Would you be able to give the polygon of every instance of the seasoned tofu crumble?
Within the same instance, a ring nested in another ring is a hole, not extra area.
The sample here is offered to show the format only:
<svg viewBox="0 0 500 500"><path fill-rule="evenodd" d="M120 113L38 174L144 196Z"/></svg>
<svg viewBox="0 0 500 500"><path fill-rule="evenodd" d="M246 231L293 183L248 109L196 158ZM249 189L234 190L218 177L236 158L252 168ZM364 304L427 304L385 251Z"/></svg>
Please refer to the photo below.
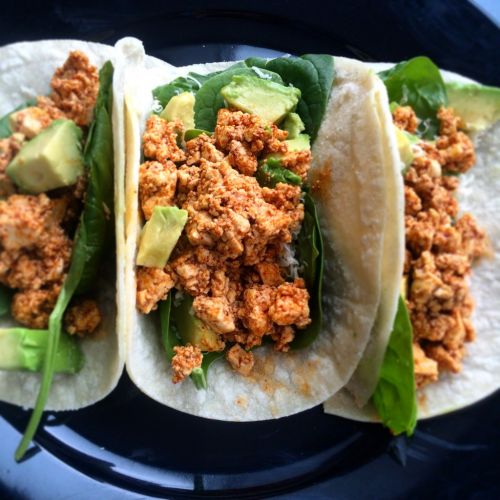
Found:
<svg viewBox="0 0 500 500"><path fill-rule="evenodd" d="M413 329L413 352L417 388L436 381L442 371L457 373L461 370L461 361L466 353L466 343L475 340L475 330L471 320L473 301L467 281L474 261L488 253L489 247L485 232L477 224L472 215L466 213L460 216L458 204L455 194L460 182L456 175L468 171L475 163L474 147L468 136L463 132L460 118L450 108L441 108L438 113L440 124L439 136L433 142L421 141L413 147L414 160L404 174L406 251L404 278L406 286L406 300ZM418 119L410 106L404 106L393 110L393 119L396 126L410 133L417 132Z"/></svg>
<svg viewBox="0 0 500 500"><path fill-rule="evenodd" d="M169 122L153 114L148 118L143 139L144 162L139 170L139 199L144 220L149 220L156 206L175 206L188 212L188 221L164 269L137 266L137 307L142 313L148 314L174 289L193 298L192 313L218 336L217 349L227 349L226 358L233 369L244 376L250 373L254 363L251 349L261 345L266 336L278 351L287 352L297 332L310 324L309 294L302 279L293 278L283 256L290 253L289 247L300 230L304 214L300 186L279 183L274 187L262 187L255 177L259 162L272 154L279 154L282 165L305 180L311 161L311 151L289 151L286 140L289 133L255 115L223 108L219 110L214 135L203 133L179 147L178 138L183 136L183 124L178 121ZM177 350L172 363L174 383L181 381L198 365L193 350L196 346Z"/></svg>
<svg viewBox="0 0 500 500"><path fill-rule="evenodd" d="M11 306L11 312L14 319L21 324L31 328L46 329L50 315L55 305L70 265L74 233L81 212L86 183L85 176L79 177L75 185L36 195L21 194L5 171L25 143L35 137L57 119L64 118L72 120L81 127L86 127L90 123L99 88L98 69L92 65L84 52L72 51L63 65L57 69L51 81L52 93L48 96L38 96L36 106L27 107L11 114L10 121L13 135L0 140L0 229L0 283L14 290ZM87 299L82 302L72 304L65 315L66 332L83 336L93 332L101 322L101 315L95 301Z"/></svg>

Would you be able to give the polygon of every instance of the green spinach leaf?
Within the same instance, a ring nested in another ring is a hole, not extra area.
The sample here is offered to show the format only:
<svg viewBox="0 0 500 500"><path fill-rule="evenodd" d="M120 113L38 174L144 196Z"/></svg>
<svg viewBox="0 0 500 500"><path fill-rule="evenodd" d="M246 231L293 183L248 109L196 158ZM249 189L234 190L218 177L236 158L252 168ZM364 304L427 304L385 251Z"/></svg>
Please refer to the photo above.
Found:
<svg viewBox="0 0 500 500"><path fill-rule="evenodd" d="M218 109L224 107L224 100L220 93L220 89L231 82L233 76L244 74L266 78L281 84L292 85L300 89L302 94L297 107L297 111L306 125L306 132L311 136L311 140L315 139L325 112L334 78L334 66L333 57L326 55L305 55L299 58L295 57L280 58L267 61L261 58L250 58L243 62L237 63L225 70L207 75L200 75L192 73L187 77L180 77L168 84L157 88L153 91L153 95L160 103L164 107L173 96L185 91L196 93L195 112L195 122L196 128L214 131Z"/></svg>
<svg viewBox="0 0 500 500"><path fill-rule="evenodd" d="M302 181L301 177L289 170L281 166L280 160L272 157L269 157L258 169L256 173L256 179L261 186L271 187L274 188L277 183L286 183L296 185L301 185Z"/></svg>
<svg viewBox="0 0 500 500"><path fill-rule="evenodd" d="M413 432L416 425L417 411L416 390L414 376L412 342L412 327L404 298L400 297L397 312L382 366L378 383L372 399L382 421L395 435L405 432L409 437Z"/></svg>
<svg viewBox="0 0 500 500"><path fill-rule="evenodd" d="M245 59L244 62L247 67L256 67L260 68L265 69L267 62L268 61L264 58L256 57L252 57Z"/></svg>
<svg viewBox="0 0 500 500"><path fill-rule="evenodd" d="M101 68L99 76L100 88L94 111L94 121L90 129L84 154L85 163L89 170L89 180L85 205L77 231L69 271L49 320L49 335L42 373L42 379L36 403L23 438L16 452L16 460L20 460L24 455L38 427L46 403L53 378L55 359L61 335L63 316L70 301L74 294L88 289L95 278L98 268L98 262L106 245L106 235L113 205L113 143L111 117L112 107L112 87L113 67L109 61Z"/></svg>
<svg viewBox="0 0 500 500"><path fill-rule="evenodd" d="M153 97L160 103L163 109L167 105L171 98L183 92L189 92L196 94L206 81L222 72L223 71L218 71L205 75L204 75L193 72L188 73L187 77L179 77L167 84L157 87L153 90ZM240 62L230 66L225 71L240 67L245 67L244 63Z"/></svg>
<svg viewBox="0 0 500 500"><path fill-rule="evenodd" d="M167 105L171 98L183 92L191 92L195 94L199 90L201 82L198 78L192 77L179 77L168 84L158 87L153 90L153 95L154 99L158 100L163 109Z"/></svg>
<svg viewBox="0 0 500 500"><path fill-rule="evenodd" d="M10 289L2 285L0 285L0 317L7 315L10 311L11 301L12 297L12 293Z"/></svg>
<svg viewBox="0 0 500 500"><path fill-rule="evenodd" d="M109 239L112 234L113 190L113 138L111 117L112 109L112 88L113 68L110 63L106 63L100 71L100 89L94 112L94 119L90 128L84 152L84 162L88 170L89 176L85 205L78 231L72 261L79 259L84 260L84 265L75 294L84 293L94 287L101 260Z"/></svg>
<svg viewBox="0 0 500 500"><path fill-rule="evenodd" d="M210 136L213 134L210 132L205 130L197 129L189 129L185 131L184 135L184 139L186 142L195 138L202 134L206 134L206 135Z"/></svg>
<svg viewBox="0 0 500 500"><path fill-rule="evenodd" d="M303 267L302 275L305 281L307 289L310 295L310 314L312 321L306 329L299 332L291 344L293 349L298 349L308 347L316 338L321 331L323 319L322 300L322 294L324 263L324 252L322 236L317 213L313 199L307 191L304 195L304 204L305 212L301 230L299 234L297 244L299 260Z"/></svg>
<svg viewBox="0 0 500 500"><path fill-rule="evenodd" d="M175 354L173 347L181 344L179 338L176 336L175 331L171 322L172 290L168 295L167 299L160 302L159 307L161 330L161 338L163 347L166 353L167 359L170 362Z"/></svg>
<svg viewBox="0 0 500 500"><path fill-rule="evenodd" d="M170 292L166 300L161 302L159 306L161 327L161 332L162 344L165 350L168 362L170 363L175 354L174 349L175 346L184 345L184 343L180 337L176 332L177 327L172 319L171 313L172 303L172 292ZM207 389L208 370L212 363L224 355L224 351L220 352L209 352L203 353L203 358L201 367L194 369L190 376L197 389ZM193 301L190 299L183 299L188 300Z"/></svg>
<svg viewBox="0 0 500 500"><path fill-rule="evenodd" d="M213 363L218 359L224 356L224 351L219 352L209 352L203 354L203 359L201 367L194 369L190 376L191 379L195 385L198 390L203 389L207 389L208 383L208 370Z"/></svg>
<svg viewBox="0 0 500 500"><path fill-rule="evenodd" d="M440 107L448 104L447 92L438 67L427 57L420 56L400 63L388 70L378 73L387 89L390 102L396 102L402 105L410 105L421 120L418 131L420 136L426 139L432 139L439 133L439 121L437 117L437 112Z"/></svg>

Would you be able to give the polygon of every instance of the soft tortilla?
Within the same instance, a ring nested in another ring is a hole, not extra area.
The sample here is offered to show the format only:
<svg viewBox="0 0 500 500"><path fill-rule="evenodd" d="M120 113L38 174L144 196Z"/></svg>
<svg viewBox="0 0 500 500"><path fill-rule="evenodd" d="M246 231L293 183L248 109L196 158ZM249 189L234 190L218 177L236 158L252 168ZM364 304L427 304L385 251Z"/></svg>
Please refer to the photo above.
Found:
<svg viewBox="0 0 500 500"><path fill-rule="evenodd" d="M337 76L326 115L313 149L312 179L321 179L321 190L316 195L325 242L326 260L325 279L324 330L312 346L304 351L282 354L265 347L255 350L256 364L252 376L244 378L236 373L221 359L210 368L207 391L198 391L189 379L175 386L171 381L171 371L161 344L157 317L138 314L135 305L135 258L141 226L138 202L138 173L141 155L141 134L152 105L151 89L189 72L207 73L227 67L230 63L217 63L178 68L166 65L148 73L138 63L136 68L128 67L132 75L141 73L141 83L131 79L126 96L127 122L126 242L127 336L127 370L135 384L146 394L165 405L194 415L223 420L238 421L262 420L290 415L319 404L341 388L350 377L366 346L379 303L383 230L385 222L386 187L383 173L387 138L381 131L380 118L376 110L377 77L361 63L343 58L335 58Z"/></svg>
<svg viewBox="0 0 500 500"><path fill-rule="evenodd" d="M500 268L497 263L500 253L500 221L498 217L500 208L500 122L496 124L473 138L476 147L477 163L470 171L462 176L458 196L459 205L462 213L469 212L475 216L479 223L486 231L492 243L494 258L484 259L474 266L471 281L471 292L476 304L473 319L477 334L476 340L466 345L468 352L462 363L463 367L459 374L444 373L437 383L431 384L418 391L418 418L422 419L450 412L469 405L480 400L496 391L500 386ZM348 386L353 392L344 389L327 401L324 406L326 412L356 420L371 421L379 420L371 402L359 409L352 394L358 399L358 395L350 382ZM471 80L459 75L446 71L441 71L446 82L471 82ZM370 64L377 72L394 66L389 63ZM378 342L378 353L385 352L386 342ZM392 122L387 122L387 128L392 127ZM379 376L373 375L376 384Z"/></svg>
<svg viewBox="0 0 500 500"><path fill-rule="evenodd" d="M91 339L82 340L81 344L85 357L85 365L77 375L55 375L46 407L47 410L71 410L87 406L103 398L114 389L123 370L124 358L124 344L115 327L116 311L114 285L109 284L113 277L101 286L98 299L103 317L102 323ZM110 46L73 40L48 40L44 41L17 43L0 48L0 117L27 100L50 92L50 80L56 68L64 62L70 50L80 50L86 53L94 64L101 67L105 61L111 60L117 72L119 67L115 58L115 50ZM33 407L37 396L40 382L40 375L26 372L12 372L0 371L0 400L25 407ZM113 114L115 150L123 150L123 139L119 131L123 129L123 111L120 116L119 109L123 110L123 104L119 103L120 96L123 103L123 92L119 89L120 79L114 78L114 110ZM14 322L9 319L0 319L0 328L14 326ZM117 239L124 238L118 233L119 220L117 219ZM123 270L118 269L118 276L123 275Z"/></svg>
<svg viewBox="0 0 500 500"><path fill-rule="evenodd" d="M385 136L386 151L384 149L384 176L387 190L386 199L386 222L384 230L382 270L381 279L381 296L376 319L366 348L355 372L349 381L347 387L356 397L357 404L361 406L367 402L375 389L378 378L372 375L379 372L383 361L385 350L378 347L387 344L396 314L404 263L404 231L399 231L404 224L404 199L403 180L400 174L401 166L397 144L392 128L388 128L383 125L392 120L388 104L388 96L383 82L378 79L377 108L381 125L380 130Z"/></svg>

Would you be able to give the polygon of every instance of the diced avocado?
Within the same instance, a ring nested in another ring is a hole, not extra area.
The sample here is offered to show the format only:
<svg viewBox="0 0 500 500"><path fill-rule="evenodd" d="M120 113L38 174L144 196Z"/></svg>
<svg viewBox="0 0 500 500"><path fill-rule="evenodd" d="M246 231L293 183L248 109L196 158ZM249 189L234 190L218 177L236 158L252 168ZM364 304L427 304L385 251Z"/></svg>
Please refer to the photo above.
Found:
<svg viewBox="0 0 500 500"><path fill-rule="evenodd" d="M394 127L398 148L401 160L403 163L405 168L409 166L413 161L414 155L412 149L412 145L418 142L418 138L406 132L395 126Z"/></svg>
<svg viewBox="0 0 500 500"><path fill-rule="evenodd" d="M263 119L270 122L276 123L283 119L287 114L295 109L301 94L298 88L281 85L275 82L247 75L235 75L230 83L221 89L221 94L229 105L239 110L257 115Z"/></svg>
<svg viewBox="0 0 500 500"><path fill-rule="evenodd" d="M224 345L220 340L217 334L212 330L202 321L195 316L192 307L193 299L189 296L185 296L178 306L174 306L171 311L172 317L182 341L197 346L203 351L207 352L214 351L219 351L223 349Z"/></svg>
<svg viewBox="0 0 500 500"><path fill-rule="evenodd" d="M158 206L154 208L152 216L142 229L139 248L136 263L141 266L163 268L166 264L170 255L178 240L187 221L188 215L187 211L174 207L166 207Z"/></svg>
<svg viewBox="0 0 500 500"><path fill-rule="evenodd" d="M296 113L289 113L285 118L283 122L283 126L282 128L288 132L288 140L295 139L301 132L305 130L305 126L300 116Z"/></svg>
<svg viewBox="0 0 500 500"><path fill-rule="evenodd" d="M309 135L305 134L299 134L296 138L289 140L284 141L287 143L289 151L295 151L310 150L310 139Z"/></svg>
<svg viewBox="0 0 500 500"><path fill-rule="evenodd" d="M49 334L48 330L35 330L23 328L9 328L5 329L0 329L0 370L18 370L36 372L40 372L42 368L48 344ZM64 334L61 335L56 353L54 371L62 373L77 373L83 366L84 360L83 355L75 338Z"/></svg>
<svg viewBox="0 0 500 500"><path fill-rule="evenodd" d="M482 131L500 120L500 88L493 87L472 83L447 83L446 88L450 107L461 117L465 124L467 130L472 131Z"/></svg>
<svg viewBox="0 0 500 500"><path fill-rule="evenodd" d="M75 184L78 177L84 173L84 167L81 149L82 131L73 121L63 119L53 121L49 126L24 145L8 166L6 172L15 184L23 191L36 194L58 188Z"/></svg>
<svg viewBox="0 0 500 500"><path fill-rule="evenodd" d="M194 115L195 95L190 92L184 92L172 97L160 115L160 117L168 121L180 120L186 129L194 129L195 124L194 119Z"/></svg>
<svg viewBox="0 0 500 500"><path fill-rule="evenodd" d="M205 135L211 136L212 134L211 132L200 129L189 129L187 130L186 130L184 135L184 139L186 142L197 137L202 134L207 134Z"/></svg>

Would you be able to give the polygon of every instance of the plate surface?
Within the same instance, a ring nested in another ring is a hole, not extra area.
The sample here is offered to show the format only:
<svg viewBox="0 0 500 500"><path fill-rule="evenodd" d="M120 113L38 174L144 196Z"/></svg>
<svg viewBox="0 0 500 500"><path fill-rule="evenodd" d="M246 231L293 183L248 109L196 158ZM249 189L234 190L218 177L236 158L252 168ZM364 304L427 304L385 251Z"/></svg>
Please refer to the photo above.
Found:
<svg viewBox="0 0 500 500"><path fill-rule="evenodd" d="M47 415L29 459L17 466L12 457L29 414L8 404L0 404L0 498L57 499L179 497L209 495L217 497L355 498L492 497L500 497L500 393L468 409L420 423L413 439L393 438L379 426L353 422L323 414L321 407L284 419L250 424L224 423L188 416L166 408L141 395L124 374L117 390L102 402L84 410ZM173 7L145 0L139 4L123 1L107 7L86 4L40 3L26 11L14 6L0 18L0 44L29 39L70 37L112 43L122 36L133 35L143 39L148 53L178 65L209 61L239 59L252 55L272 57L284 53L323 52L369 60L399 60L419 54L430 55L440 67L456 71L480 81L500 86L500 75L496 64L500 38L500 30L468 2L433 2L426 0L411 5L392 2L337 2L325 11L324 2L269 2L257 7L254 2L212 1L209 9L201 2L187 1Z"/></svg>

